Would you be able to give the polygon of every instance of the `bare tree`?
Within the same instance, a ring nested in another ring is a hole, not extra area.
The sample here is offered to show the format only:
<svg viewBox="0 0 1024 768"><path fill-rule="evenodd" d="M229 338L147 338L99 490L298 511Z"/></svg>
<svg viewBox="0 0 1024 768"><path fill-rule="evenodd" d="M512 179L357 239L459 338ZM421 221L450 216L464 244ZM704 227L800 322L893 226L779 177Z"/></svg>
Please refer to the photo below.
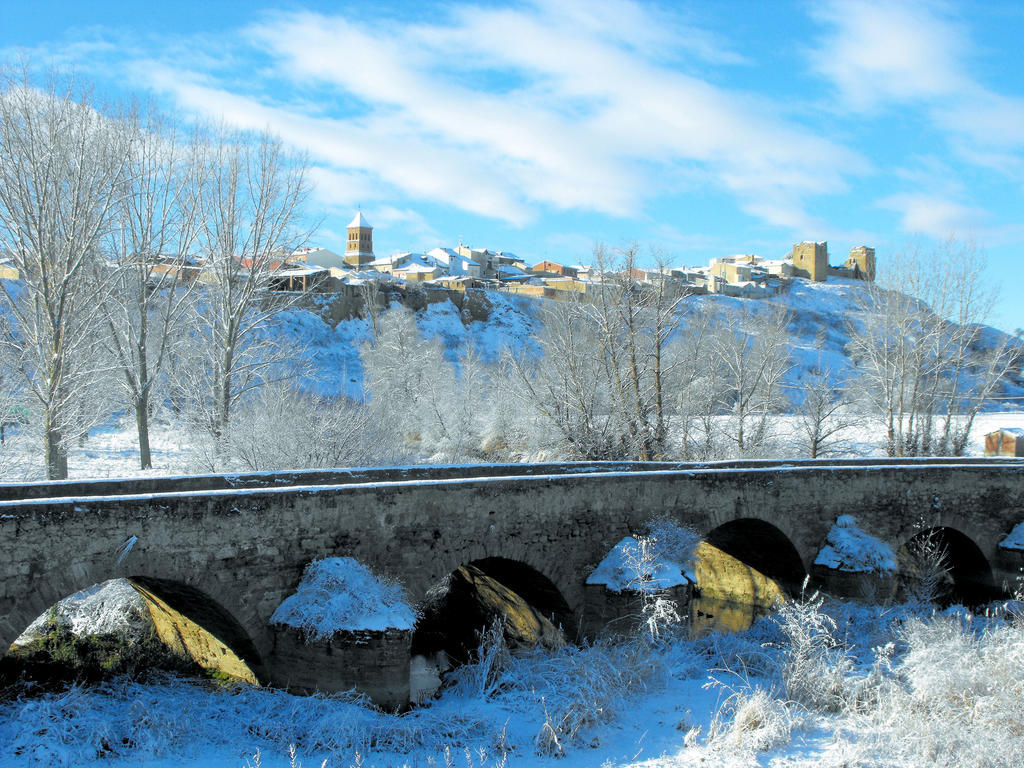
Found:
<svg viewBox="0 0 1024 768"><path fill-rule="evenodd" d="M112 215L124 197L123 182L131 145L122 124L99 111L87 92L53 78L38 87L26 70L19 76L1 76L0 85L0 244L20 273L20 288L2 287L12 318L4 342L18 353L20 371L41 412L47 479L59 479L68 476L68 442L92 424L102 400L91 396L90 389L103 365L96 330L98 299L105 288L90 279L93 264L101 258L101 243L111 227Z"/></svg>
<svg viewBox="0 0 1024 768"><path fill-rule="evenodd" d="M439 339L425 340L421 334L412 311L404 307L387 311L378 320L378 334L363 346L360 353L364 368L364 379L375 409L382 417L398 421L407 441L418 446L425 455L458 459L467 457L479 443L479 431L474 410L479 404L477 395L481 386L482 366L473 354L463 354L461 362L464 369L461 377L456 374L455 366L446 359L443 346Z"/></svg>
<svg viewBox="0 0 1024 768"><path fill-rule="evenodd" d="M242 468L252 471L283 469L326 468L390 464L407 456L408 451L399 434L392 430L390 422L381 419L368 405L341 398L329 398L299 393L285 381L259 388L236 405L236 416L225 439L227 458Z"/></svg>
<svg viewBox="0 0 1024 768"><path fill-rule="evenodd" d="M592 303L578 304L579 309L591 317L598 332L598 350L614 409L623 453L641 460L660 458L666 449L668 400L665 395L665 386L671 364L666 352L669 338L678 326L679 295L674 294L660 258L657 267L658 279L650 282L638 267L638 250L635 244L620 251L618 259L613 259L603 246L599 245L594 250L594 261L603 276L600 290L595 292Z"/></svg>
<svg viewBox="0 0 1024 768"><path fill-rule="evenodd" d="M595 351L599 348L598 329L575 301L546 303L540 313L542 328L536 339L541 353L535 356L524 350L506 351L503 360L514 386L509 394L520 402L524 408L540 417L541 423L552 431L551 439L545 442L560 455L579 460L617 459L617 442L608 415L610 404L601 361Z"/></svg>
<svg viewBox="0 0 1024 768"><path fill-rule="evenodd" d="M148 429L154 394L177 344L188 342L190 334L182 321L193 297L197 267L189 255L198 234L198 206L203 183L199 135L185 136L154 110L132 114L129 126L132 149L122 174L125 193L113 212L113 228L105 242L110 260L99 265L102 273L96 277L109 285L99 304L106 332L103 343L116 367L118 381L128 405L135 414L141 469L153 467Z"/></svg>
<svg viewBox="0 0 1024 768"><path fill-rule="evenodd" d="M711 344L717 321L717 315L704 301L692 300L681 304L680 329L670 344L669 354L675 359L674 374L671 379L670 391L674 393L675 406L674 423L677 429L683 459L714 459L720 455L718 421L726 405L727 396L723 368L711 353Z"/></svg>
<svg viewBox="0 0 1024 768"><path fill-rule="evenodd" d="M811 458L816 458L839 455L845 452L844 434L856 423L856 418L849 413L850 405L843 385L835 379L829 370L816 369L801 388L795 408L800 447Z"/></svg>
<svg viewBox="0 0 1024 768"><path fill-rule="evenodd" d="M301 211L308 195L308 159L286 152L280 140L268 134L231 133L222 130L212 137L205 153L206 181L200 201L197 246L204 263L201 278L205 286L194 318L199 342L192 368L202 373L202 380L189 382L183 390L197 408L201 421L215 439L225 434L234 404L251 390L271 379L292 374L286 363L289 355L265 330L272 319L289 306L288 300L267 295L274 273L295 247L309 236L301 230Z"/></svg>
<svg viewBox="0 0 1024 768"><path fill-rule="evenodd" d="M859 298L859 314L850 324L850 354L858 365L860 393L886 429L886 448L889 455L963 454L976 413L994 396L1019 353L1012 337L994 335L983 325L996 294L984 284L984 257L971 245L949 240L944 246L927 254L916 250L894 256L876 284L866 285Z"/></svg>
<svg viewBox="0 0 1024 768"><path fill-rule="evenodd" d="M778 410L782 402L781 382L792 366L787 349L789 314L782 309L774 307L765 312L747 309L719 316L717 326L711 337L711 359L708 364L721 366L727 402L732 412L734 428L731 437L737 451L741 454L762 445L767 438L769 414Z"/></svg>

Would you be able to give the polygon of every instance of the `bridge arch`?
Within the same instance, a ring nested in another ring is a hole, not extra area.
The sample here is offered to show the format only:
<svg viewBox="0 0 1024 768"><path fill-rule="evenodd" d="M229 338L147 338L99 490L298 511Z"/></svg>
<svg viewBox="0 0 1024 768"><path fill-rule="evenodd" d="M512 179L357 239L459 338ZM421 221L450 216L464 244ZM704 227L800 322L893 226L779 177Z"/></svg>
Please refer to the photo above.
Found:
<svg viewBox="0 0 1024 768"><path fill-rule="evenodd" d="M934 581L933 587L925 586L926 591L934 591L933 597L941 604L961 603L968 606L982 605L1000 596L989 560L973 539L954 527L938 525L917 532L903 543L899 550L900 571L904 589L911 596L922 587L923 582Z"/></svg>
<svg viewBox="0 0 1024 768"><path fill-rule="evenodd" d="M755 517L744 517L723 522L704 534L703 541L733 557L776 582L782 590L790 595L798 594L807 573L803 558L790 537L777 524Z"/></svg>
<svg viewBox="0 0 1024 768"><path fill-rule="evenodd" d="M176 612L187 622L198 628L199 643L205 645L210 657L222 657L228 660L227 668L239 669L239 677L262 683L266 678L262 652L256 641L263 640L263 633L246 628L223 603L225 590L214 584L203 583L197 586L180 577L154 576L151 568L113 572L109 567L92 567L75 564L71 568L55 569L55 573L39 574L29 580L32 586L25 591L23 599L14 601L0 628L0 657L6 654L11 644L39 617L60 601L112 579L125 578L145 599L161 639L175 638L168 644L182 651L186 643L196 644L170 625L171 618ZM232 666L234 656L241 664ZM221 594L221 600L214 599L213 594Z"/></svg>
<svg viewBox="0 0 1024 768"><path fill-rule="evenodd" d="M528 626L536 626L538 617L549 623L546 628L540 627L537 639L543 642L555 640L546 629L560 629L566 638L575 639L577 631L576 616L557 585L542 572L525 562L503 557L492 556L475 559L457 566L447 575L429 588L420 608L421 614L414 629L411 644L411 655L432 656L443 650L449 658L460 662L469 660L477 646L480 631L486 628L489 601L499 601L491 605L496 609L499 603L511 612L506 616L519 629ZM512 601L519 599L525 606Z"/></svg>

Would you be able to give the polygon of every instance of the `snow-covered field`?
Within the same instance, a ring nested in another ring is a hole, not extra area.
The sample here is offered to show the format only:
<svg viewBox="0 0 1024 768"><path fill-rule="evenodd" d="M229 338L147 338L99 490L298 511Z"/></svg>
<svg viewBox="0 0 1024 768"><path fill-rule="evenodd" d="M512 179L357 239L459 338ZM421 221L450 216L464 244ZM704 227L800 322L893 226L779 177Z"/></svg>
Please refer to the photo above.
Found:
<svg viewBox="0 0 1024 768"><path fill-rule="evenodd" d="M1019 619L976 617L956 608L937 615L922 606L867 607L809 600L789 606L777 619L763 619L745 634L708 636L692 641L678 635L655 643L644 639L512 657L499 645L488 646L481 662L459 668L436 699L403 715L379 713L350 695L297 697L284 692L242 686L226 689L166 676L144 684L124 681L5 702L0 708L0 765L94 766L144 765L156 768L191 766L364 766L559 766L563 768L680 768L684 766L1020 766L1024 761L1024 628Z"/></svg>
<svg viewBox="0 0 1024 768"><path fill-rule="evenodd" d="M72 449L69 456L70 476L74 478L106 478L171 475L210 471L194 453L188 437L166 423L156 425L151 433L154 470L140 471L133 419L122 417L92 431L87 442ZM984 434L1001 428L1024 428L1024 411L994 411L980 414L975 420L967 452L968 456L984 456ZM878 437L878 428L869 422L849 427L846 436L850 456L884 456ZM37 443L16 437L8 441L8 462L16 468L26 467L24 474L38 477ZM774 419L774 428L782 446L786 445L788 435L792 435L796 428L795 417L779 414ZM797 454L785 452L785 447L777 458L790 458ZM24 473L19 471L9 479L19 479Z"/></svg>

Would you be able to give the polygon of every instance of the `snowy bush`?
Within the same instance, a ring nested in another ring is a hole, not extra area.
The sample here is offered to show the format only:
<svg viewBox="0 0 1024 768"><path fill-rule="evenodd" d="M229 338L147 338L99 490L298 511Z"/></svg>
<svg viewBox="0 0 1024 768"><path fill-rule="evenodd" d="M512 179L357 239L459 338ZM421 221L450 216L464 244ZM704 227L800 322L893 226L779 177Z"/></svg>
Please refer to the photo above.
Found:
<svg viewBox="0 0 1024 768"><path fill-rule="evenodd" d="M715 751L762 752L788 743L797 717L788 703L781 700L770 691L757 687L745 687L732 692L724 701L713 719L708 736L708 746Z"/></svg>
<svg viewBox="0 0 1024 768"><path fill-rule="evenodd" d="M816 593L809 598L789 601L778 608L775 618L787 639L782 655L782 675L787 696L791 699L812 708L828 711L840 711L847 703L847 676L852 672L853 662L846 649L836 638L837 625L835 619L823 611L824 598Z"/></svg>
<svg viewBox="0 0 1024 768"><path fill-rule="evenodd" d="M350 557L333 557L313 561L306 568L296 593L284 600L271 616L271 623L300 628L315 638L328 638L339 630L366 630L383 631L390 628L411 630L416 618L415 612L407 601L403 590L399 585L387 582L374 575L368 568Z"/></svg>

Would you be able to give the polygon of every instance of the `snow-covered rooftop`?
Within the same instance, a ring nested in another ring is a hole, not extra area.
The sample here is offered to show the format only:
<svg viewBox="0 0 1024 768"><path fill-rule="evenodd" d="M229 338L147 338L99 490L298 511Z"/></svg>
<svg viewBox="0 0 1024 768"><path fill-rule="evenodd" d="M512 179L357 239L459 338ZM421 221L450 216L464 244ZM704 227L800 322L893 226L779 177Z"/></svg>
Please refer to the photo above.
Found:
<svg viewBox="0 0 1024 768"><path fill-rule="evenodd" d="M348 228L354 228L358 227L363 228L373 228L359 210L352 221L348 224Z"/></svg>

